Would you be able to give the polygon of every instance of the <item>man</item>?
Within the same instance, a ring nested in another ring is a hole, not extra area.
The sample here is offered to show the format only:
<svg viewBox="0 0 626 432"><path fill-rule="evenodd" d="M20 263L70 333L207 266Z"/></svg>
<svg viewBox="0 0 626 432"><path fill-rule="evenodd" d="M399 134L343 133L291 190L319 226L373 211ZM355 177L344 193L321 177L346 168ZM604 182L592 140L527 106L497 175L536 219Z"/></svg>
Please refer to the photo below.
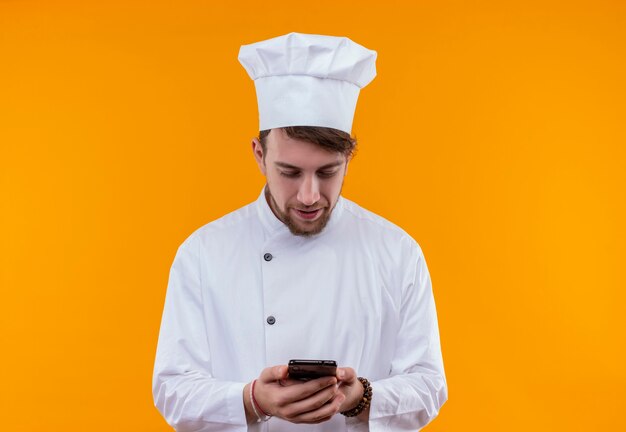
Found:
<svg viewBox="0 0 626 432"><path fill-rule="evenodd" d="M155 364L153 387L154 402L169 423L180 431L327 431L360 430L383 431L418 430L435 417L448 396L441 355L437 319L428 270L421 249L408 233L339 195L356 141L349 136L359 90L374 78L376 53L345 38L293 33L240 48L239 58L257 86L261 133L252 142L253 154L267 184L256 201L197 230L179 248L171 270ZM337 374L301 382L289 377L286 364L291 359L330 359L338 362Z"/></svg>

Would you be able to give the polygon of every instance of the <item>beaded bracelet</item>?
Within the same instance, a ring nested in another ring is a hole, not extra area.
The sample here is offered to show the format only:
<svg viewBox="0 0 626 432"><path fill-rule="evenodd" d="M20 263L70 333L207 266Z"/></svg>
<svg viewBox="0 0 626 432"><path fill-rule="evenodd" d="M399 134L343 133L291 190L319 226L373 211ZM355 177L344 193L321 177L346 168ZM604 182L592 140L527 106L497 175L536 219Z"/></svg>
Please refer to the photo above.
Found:
<svg viewBox="0 0 626 432"><path fill-rule="evenodd" d="M250 398L252 407L254 412L258 419L257 422L262 422L260 421L266 422L273 416L266 414L258 404L254 396L254 387L256 382L256 378L252 383L250 387ZM263 415L263 417L260 415L258 411L260 411Z"/></svg>
<svg viewBox="0 0 626 432"><path fill-rule="evenodd" d="M372 398L372 388L370 383L367 379L362 377L358 377L358 379L361 383L364 389L363 397L359 403L356 407L352 409L347 411L341 412L341 414L347 417L353 417L358 415L370 406Z"/></svg>

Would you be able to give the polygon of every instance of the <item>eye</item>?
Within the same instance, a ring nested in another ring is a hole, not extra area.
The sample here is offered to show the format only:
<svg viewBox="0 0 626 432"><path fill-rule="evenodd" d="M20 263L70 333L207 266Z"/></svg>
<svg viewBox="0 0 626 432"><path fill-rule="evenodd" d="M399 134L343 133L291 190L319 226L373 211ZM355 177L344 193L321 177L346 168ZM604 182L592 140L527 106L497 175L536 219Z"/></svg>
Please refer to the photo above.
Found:
<svg viewBox="0 0 626 432"><path fill-rule="evenodd" d="M322 171L318 172L318 176L322 178L328 178L332 177L337 174L338 171L336 170L332 170L334 171Z"/></svg>
<svg viewBox="0 0 626 432"><path fill-rule="evenodd" d="M297 171L280 171L280 175L289 178L295 178L299 176L301 172Z"/></svg>

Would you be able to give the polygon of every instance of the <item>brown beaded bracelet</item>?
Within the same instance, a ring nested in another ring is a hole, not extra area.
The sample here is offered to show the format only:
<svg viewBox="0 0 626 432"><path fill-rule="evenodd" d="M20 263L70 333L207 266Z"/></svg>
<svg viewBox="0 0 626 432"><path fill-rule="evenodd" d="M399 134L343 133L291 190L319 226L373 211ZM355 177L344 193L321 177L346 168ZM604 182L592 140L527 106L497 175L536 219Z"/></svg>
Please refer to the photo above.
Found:
<svg viewBox="0 0 626 432"><path fill-rule="evenodd" d="M341 412L341 414L347 417L353 417L358 415L370 406L372 398L372 388L370 383L367 379L362 377L358 377L358 379L361 383L364 389L363 397L359 403L356 407L352 409L347 411Z"/></svg>

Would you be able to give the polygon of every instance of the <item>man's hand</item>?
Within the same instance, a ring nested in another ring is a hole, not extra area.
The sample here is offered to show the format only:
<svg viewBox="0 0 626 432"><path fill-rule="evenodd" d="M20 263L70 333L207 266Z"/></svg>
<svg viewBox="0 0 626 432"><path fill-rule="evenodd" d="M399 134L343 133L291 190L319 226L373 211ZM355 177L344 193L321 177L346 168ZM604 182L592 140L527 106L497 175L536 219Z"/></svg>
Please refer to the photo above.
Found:
<svg viewBox="0 0 626 432"><path fill-rule="evenodd" d="M278 417L293 423L320 423L328 420L339 411L346 398L345 392L339 390L338 377L324 377L302 382L294 380L288 380L288 366L281 365L264 369L254 385L254 397L257 403L265 413ZM244 404L246 408L246 415L249 423L256 420L249 395L249 383L244 389ZM361 383L355 378L359 387Z"/></svg>
<svg viewBox="0 0 626 432"><path fill-rule="evenodd" d="M342 412L348 411L356 407L363 398L364 389L362 384L357 378L356 372L352 368L347 367L343 368L337 368L336 374L339 384L339 392L345 395L344 401L340 407L339 411ZM356 417L363 421L368 421L369 417L369 407L364 410Z"/></svg>
<svg viewBox="0 0 626 432"><path fill-rule="evenodd" d="M355 371L351 368L337 368L336 375L339 385L339 391L345 395L345 399L340 408L341 412L347 411L357 406L363 395L363 387L361 383L357 378Z"/></svg>

